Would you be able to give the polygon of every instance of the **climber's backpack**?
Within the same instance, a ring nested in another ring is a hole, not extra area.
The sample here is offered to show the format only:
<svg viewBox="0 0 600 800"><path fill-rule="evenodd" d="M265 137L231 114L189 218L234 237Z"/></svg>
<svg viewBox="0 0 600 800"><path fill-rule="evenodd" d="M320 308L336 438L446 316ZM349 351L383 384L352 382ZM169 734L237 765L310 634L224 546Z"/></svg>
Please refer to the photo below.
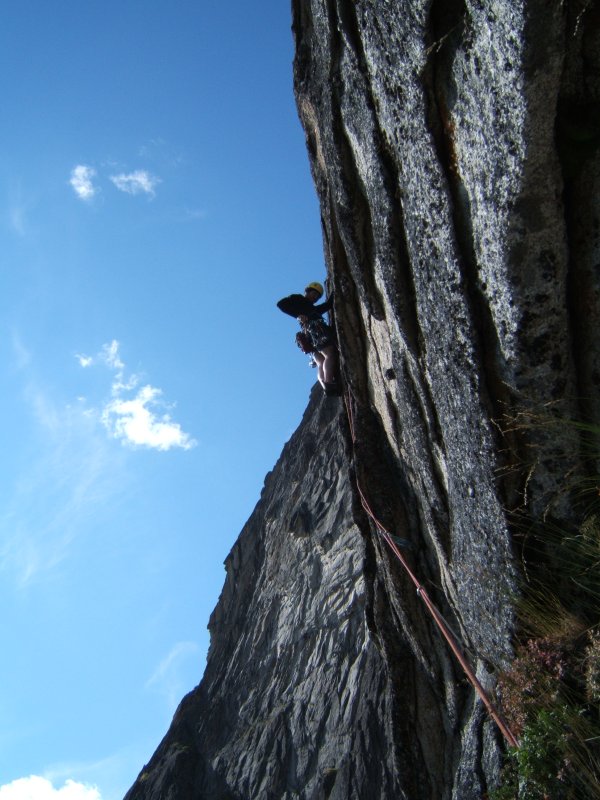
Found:
<svg viewBox="0 0 600 800"><path fill-rule="evenodd" d="M314 309L313 305L305 296L298 294L293 294L285 298L284 298L277 303L277 307L283 312L291 316L296 318L302 315L309 315Z"/></svg>

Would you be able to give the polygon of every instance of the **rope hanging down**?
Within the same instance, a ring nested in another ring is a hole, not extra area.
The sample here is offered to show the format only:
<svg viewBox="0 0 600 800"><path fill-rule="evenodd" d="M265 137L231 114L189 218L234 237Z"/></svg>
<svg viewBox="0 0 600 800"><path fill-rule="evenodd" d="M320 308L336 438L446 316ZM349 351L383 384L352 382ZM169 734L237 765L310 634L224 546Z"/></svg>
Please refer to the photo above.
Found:
<svg viewBox="0 0 600 800"><path fill-rule="evenodd" d="M434 621L453 652L468 679L484 704L489 714L496 724L509 745L514 748L518 748L518 741L492 702L464 655L455 637L443 617L429 597L425 589L411 569L395 542L394 537L377 518L371 508L356 478L356 485L363 509L371 519L416 588L417 594L422 600ZM350 399L349 389L344 397L353 447L355 443L355 431Z"/></svg>

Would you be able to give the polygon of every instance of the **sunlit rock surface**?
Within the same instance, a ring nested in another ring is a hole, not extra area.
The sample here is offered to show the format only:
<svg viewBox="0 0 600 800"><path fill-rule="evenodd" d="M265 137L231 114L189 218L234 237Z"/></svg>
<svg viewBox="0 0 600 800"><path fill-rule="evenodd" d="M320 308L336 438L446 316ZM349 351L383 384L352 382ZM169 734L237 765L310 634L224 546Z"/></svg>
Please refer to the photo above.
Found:
<svg viewBox="0 0 600 800"><path fill-rule="evenodd" d="M520 411L537 413L555 401L567 417L598 419L600 239L600 11L595 3L409 1L395 0L293 0L295 90L321 209L325 251L356 442L351 444L344 402L313 395L303 422L267 479L261 499L228 559L226 584L210 623L212 640L205 679L181 704L168 734L128 795L128 800L215 798L383 798L479 800L498 779L502 741L433 626L413 588L359 506L355 478L384 525L413 543L406 557L464 644L481 681L493 691L496 670L510 659L518 569L511 534L512 509L544 510L565 470L580 467L560 461L561 437L544 438L534 429L501 432Z"/></svg>
<svg viewBox="0 0 600 800"><path fill-rule="evenodd" d="M410 717L412 713L398 706L392 678L401 681L414 670L406 651L394 665L386 664L374 619L374 555L363 517L354 513L344 420L339 399L324 401L319 390L313 396L300 428L286 446L279 462L267 477L261 499L226 562L227 578L219 603L210 620L211 644L206 672L200 687L183 701L170 732L128 797L133 798L232 798L358 796L370 786L377 797L391 795L408 754L399 752L394 718L399 715ZM436 700L429 689L423 692L419 716L439 740Z"/></svg>

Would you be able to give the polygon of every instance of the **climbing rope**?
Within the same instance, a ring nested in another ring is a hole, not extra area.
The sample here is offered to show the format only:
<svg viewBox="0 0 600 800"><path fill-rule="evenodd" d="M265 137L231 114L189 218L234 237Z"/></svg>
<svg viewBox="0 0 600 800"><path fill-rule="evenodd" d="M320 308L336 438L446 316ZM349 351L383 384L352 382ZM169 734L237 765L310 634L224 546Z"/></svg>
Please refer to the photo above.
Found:
<svg viewBox="0 0 600 800"><path fill-rule="evenodd" d="M355 477L357 491L363 508L375 525L378 531L397 559L414 585L418 596L422 601L454 654L468 679L484 704L489 714L496 724L509 745L514 748L518 748L518 741L496 708L465 657L454 635L443 617L429 597L425 588L419 581L395 542L395 537L385 527L373 512L360 485L357 477ZM353 449L355 445L355 433L350 394L348 389L344 396Z"/></svg>

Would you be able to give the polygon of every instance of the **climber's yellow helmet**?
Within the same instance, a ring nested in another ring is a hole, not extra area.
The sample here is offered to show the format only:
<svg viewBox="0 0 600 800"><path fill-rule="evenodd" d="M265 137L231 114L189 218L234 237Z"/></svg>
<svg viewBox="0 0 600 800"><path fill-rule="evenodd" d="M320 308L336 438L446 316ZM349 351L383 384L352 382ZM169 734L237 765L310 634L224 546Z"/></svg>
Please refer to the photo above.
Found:
<svg viewBox="0 0 600 800"><path fill-rule="evenodd" d="M323 287L320 283L316 282L313 282L308 284L305 288L305 292L310 289L316 291L319 295L320 298L322 296L324 291Z"/></svg>

